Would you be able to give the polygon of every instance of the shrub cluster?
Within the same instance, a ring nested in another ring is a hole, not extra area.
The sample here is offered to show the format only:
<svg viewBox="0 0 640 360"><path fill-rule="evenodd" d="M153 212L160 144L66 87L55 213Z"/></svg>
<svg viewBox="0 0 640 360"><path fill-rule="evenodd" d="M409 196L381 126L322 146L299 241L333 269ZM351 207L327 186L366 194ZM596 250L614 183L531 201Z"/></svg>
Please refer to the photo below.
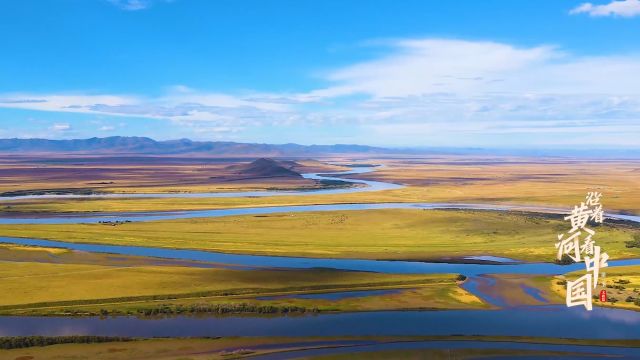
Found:
<svg viewBox="0 0 640 360"><path fill-rule="evenodd" d="M134 339L123 337L88 336L56 336L52 337L36 336L23 336L19 337L0 337L0 349L11 349L22 348L60 344L75 343L97 343L121 341L130 341Z"/></svg>
<svg viewBox="0 0 640 360"><path fill-rule="evenodd" d="M640 234L634 234L633 240L625 242L625 246L628 248L640 248Z"/></svg>
<svg viewBox="0 0 640 360"><path fill-rule="evenodd" d="M563 254L560 260L556 259L555 262L556 264L563 265L570 265L575 263L575 261L568 255L567 254Z"/></svg>
<svg viewBox="0 0 640 360"><path fill-rule="evenodd" d="M131 315L148 316L169 315L192 314L199 314L203 313L212 314L229 314L240 313L263 314L292 314L315 313L320 311L316 308L308 308L297 306L284 305L280 306L260 305L241 303L239 304L208 304L174 305L164 304L156 307L148 308L140 308L133 311L127 311L126 314ZM124 314L119 310L115 310L101 309L99 314L103 316Z"/></svg>
<svg viewBox="0 0 640 360"><path fill-rule="evenodd" d="M137 313L147 316L163 314L178 314L201 313L227 314L236 313L278 314L295 313L318 312L318 308L309 309L298 306L283 306L255 305L242 303L240 304L205 304L183 305L177 305L173 306L167 305L149 309L139 309Z"/></svg>

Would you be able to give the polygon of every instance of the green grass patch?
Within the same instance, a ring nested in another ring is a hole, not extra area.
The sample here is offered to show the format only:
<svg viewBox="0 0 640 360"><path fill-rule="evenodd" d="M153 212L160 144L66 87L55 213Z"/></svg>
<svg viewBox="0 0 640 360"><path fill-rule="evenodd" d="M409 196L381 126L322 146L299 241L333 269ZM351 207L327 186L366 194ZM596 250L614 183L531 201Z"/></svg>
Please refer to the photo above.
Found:
<svg viewBox="0 0 640 360"><path fill-rule="evenodd" d="M125 314L144 315L162 313L191 313L195 312L218 313L275 313L327 311L414 308L476 308L484 306L479 300L459 287L453 274L414 275L410 274L385 274L321 269L299 270L239 270L166 266L132 266L120 267L110 266L0 261L0 292L11 295L0 299L0 314L37 315L80 315ZM310 299L255 300L259 295L279 295L373 289L406 289L412 293L344 300L336 302Z"/></svg>
<svg viewBox="0 0 640 360"><path fill-rule="evenodd" d="M461 257L475 255L495 255L530 261L554 262L556 254L555 243L557 234L567 231L569 225L558 216L527 213L471 210L435 210L388 209L376 210L294 213L284 213L254 216L249 215L217 218L205 218L164 221L124 223L117 226L99 224L47 225L0 225L0 235L5 236L38 238L73 242L197 249L230 253L331 258L353 258L407 260L434 260L446 257ZM613 259L640 257L640 248L629 248L624 244L640 234L640 228L629 225L611 223L595 227L595 239Z"/></svg>

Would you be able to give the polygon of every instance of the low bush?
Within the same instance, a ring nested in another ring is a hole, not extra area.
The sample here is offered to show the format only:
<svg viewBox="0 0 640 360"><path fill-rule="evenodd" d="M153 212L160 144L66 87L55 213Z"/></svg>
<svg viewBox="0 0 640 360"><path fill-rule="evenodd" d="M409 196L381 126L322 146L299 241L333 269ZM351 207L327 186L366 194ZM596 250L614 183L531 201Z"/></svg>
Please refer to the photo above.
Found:
<svg viewBox="0 0 640 360"><path fill-rule="evenodd" d="M131 341L131 338L123 337L88 336L57 336L53 337L35 336L24 336L20 337L0 337L0 349L11 349L53 345L57 344L80 343L97 343L123 341Z"/></svg>

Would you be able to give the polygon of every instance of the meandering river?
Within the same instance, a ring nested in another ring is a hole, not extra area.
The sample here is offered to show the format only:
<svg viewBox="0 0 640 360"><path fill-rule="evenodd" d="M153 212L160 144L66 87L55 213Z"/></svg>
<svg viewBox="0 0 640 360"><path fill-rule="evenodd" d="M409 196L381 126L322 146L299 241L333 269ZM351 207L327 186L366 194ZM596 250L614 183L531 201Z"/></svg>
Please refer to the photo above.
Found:
<svg viewBox="0 0 640 360"><path fill-rule="evenodd" d="M597 308L590 312L575 308L568 309L563 306L538 306L491 310L460 310L438 311L371 312L272 317L227 316L223 317L186 317L182 316L154 319L142 319L131 317L98 318L94 317L0 317L0 336L85 334L90 335L147 336L322 336L359 335L428 335L473 334L589 338L640 338L640 312L603 308ZM366 260L360 259L327 259L227 254L203 251L144 247L72 243L60 241L1 237L0 242L51 247L59 247L84 251L203 261L260 268L325 268L392 273L459 273L471 276L501 273L524 274L559 274L582 268L583 264L561 266L549 263L469 264ZM144 221L289 212L383 209L394 208L441 209L447 208L504 211L514 210L546 212L562 212L555 208L504 205L438 203L378 203L263 207L169 212L65 214L1 217L0 224L64 224L106 221ZM339 178L326 175L306 174L308 178L348 181L362 185L354 188L295 192L273 192L186 194L112 194L108 197L213 197L256 196L307 195L311 193L342 193L360 191L374 191L398 188L397 184ZM639 265L640 259L609 261L610 266ZM632 215L606 214L611 218L639 222L640 217ZM79 195L71 196L41 195L28 198L89 197ZM371 170L367 168L358 168L359 174Z"/></svg>
<svg viewBox="0 0 640 360"><path fill-rule="evenodd" d="M289 212L338 211L384 209L466 209L502 211L522 211L548 213L563 213L567 210L544 206L468 203L445 203L408 202L404 203L358 203L313 205L252 207L224 209L173 211L119 212L65 213L39 213L34 215L15 213L7 213L0 218L0 224L63 224L94 223L102 221L152 221L197 218L207 218L242 215L259 215ZM185 193L154 193L132 194L121 193L90 195L36 195L5 197L0 198L0 202L21 199L85 199L108 198L169 198L184 197L195 198L238 197L304 196L322 194L342 194L358 192L371 192L403 188L402 185L386 182L362 180L335 176L357 175L374 171L375 167L356 167L348 171L327 174L313 173L303 174L304 178L319 180L335 180L347 182L358 186L334 189L320 189L300 191L284 191L280 190L251 192ZM624 214L608 213L606 217L614 219L640 222L640 216Z"/></svg>
<svg viewBox="0 0 640 360"><path fill-rule="evenodd" d="M277 256L232 254L206 251L134 246L127 246L75 243L49 240L21 238L0 237L0 242L36 246L63 248L88 252L107 253L125 255L145 256L162 258L211 262L219 264L235 265L245 267L266 268L293 268L298 269L321 268L329 268L354 271L367 271L385 273L421 274L436 273L445 273L464 274L468 276L502 273L539 275L544 274L561 274L583 268L585 264L581 263L563 266L551 263L522 263L488 264L430 262L351 259L313 258ZM630 259L626 260L615 260L609 261L609 266L640 265L640 259Z"/></svg>
<svg viewBox="0 0 640 360"><path fill-rule="evenodd" d="M353 175L371 172L375 167L371 166L369 167L356 167L348 171L329 173L307 173L301 175L307 179L333 181L339 181L356 185L352 187L333 187L303 190L278 190L256 191L226 192L197 192L147 193L107 193L85 194L53 194L31 195L7 196L0 197L0 201L7 201L29 199L74 199L119 198L220 198L243 197L299 196L340 194L398 189L404 186L392 183L355 179L348 179L334 176L347 175Z"/></svg>

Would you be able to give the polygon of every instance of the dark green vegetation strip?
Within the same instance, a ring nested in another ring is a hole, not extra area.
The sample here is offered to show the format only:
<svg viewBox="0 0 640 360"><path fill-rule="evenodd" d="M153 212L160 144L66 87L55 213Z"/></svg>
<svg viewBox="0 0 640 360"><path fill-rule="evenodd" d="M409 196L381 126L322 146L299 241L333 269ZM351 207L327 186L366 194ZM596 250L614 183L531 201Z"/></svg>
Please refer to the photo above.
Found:
<svg viewBox="0 0 640 360"><path fill-rule="evenodd" d="M137 309L136 314L147 316L162 315L189 314L201 313L222 314L244 313L261 314L272 314L305 313L309 312L316 313L320 311L316 308L309 309L304 307L289 305L276 306L266 305L257 305L241 303L239 304L204 304L182 305L171 305L163 304L158 307L142 309ZM101 309L101 315L113 315L124 314L124 311L112 310L112 311Z"/></svg>
<svg viewBox="0 0 640 360"><path fill-rule="evenodd" d="M35 336L25 336L23 337L0 337L0 349L13 349L40 346L45 346L58 344L79 343L97 343L114 342L118 341L123 342L128 341L132 341L133 339L126 337L116 337L94 336L57 336L53 337Z"/></svg>
<svg viewBox="0 0 640 360"><path fill-rule="evenodd" d="M274 343L297 341L304 339L310 341L347 340L365 340L376 341L383 343L438 341L472 341L495 342L531 343L544 344L558 344L615 347L640 347L640 340L610 339L592 339L558 338L515 336L455 335L446 335L444 336L429 336L387 337L370 336L338 337L281 338L259 337L253 338L259 343L263 340L272 339ZM11 349L74 343L82 344L116 342L125 342L149 340L153 338L112 337L104 336L85 336L76 335L72 336L32 336L0 337L0 349ZM154 338L169 342L180 339L205 340L215 340L226 339L222 337L178 337L174 338ZM241 337L228 338L229 339L248 339Z"/></svg>

